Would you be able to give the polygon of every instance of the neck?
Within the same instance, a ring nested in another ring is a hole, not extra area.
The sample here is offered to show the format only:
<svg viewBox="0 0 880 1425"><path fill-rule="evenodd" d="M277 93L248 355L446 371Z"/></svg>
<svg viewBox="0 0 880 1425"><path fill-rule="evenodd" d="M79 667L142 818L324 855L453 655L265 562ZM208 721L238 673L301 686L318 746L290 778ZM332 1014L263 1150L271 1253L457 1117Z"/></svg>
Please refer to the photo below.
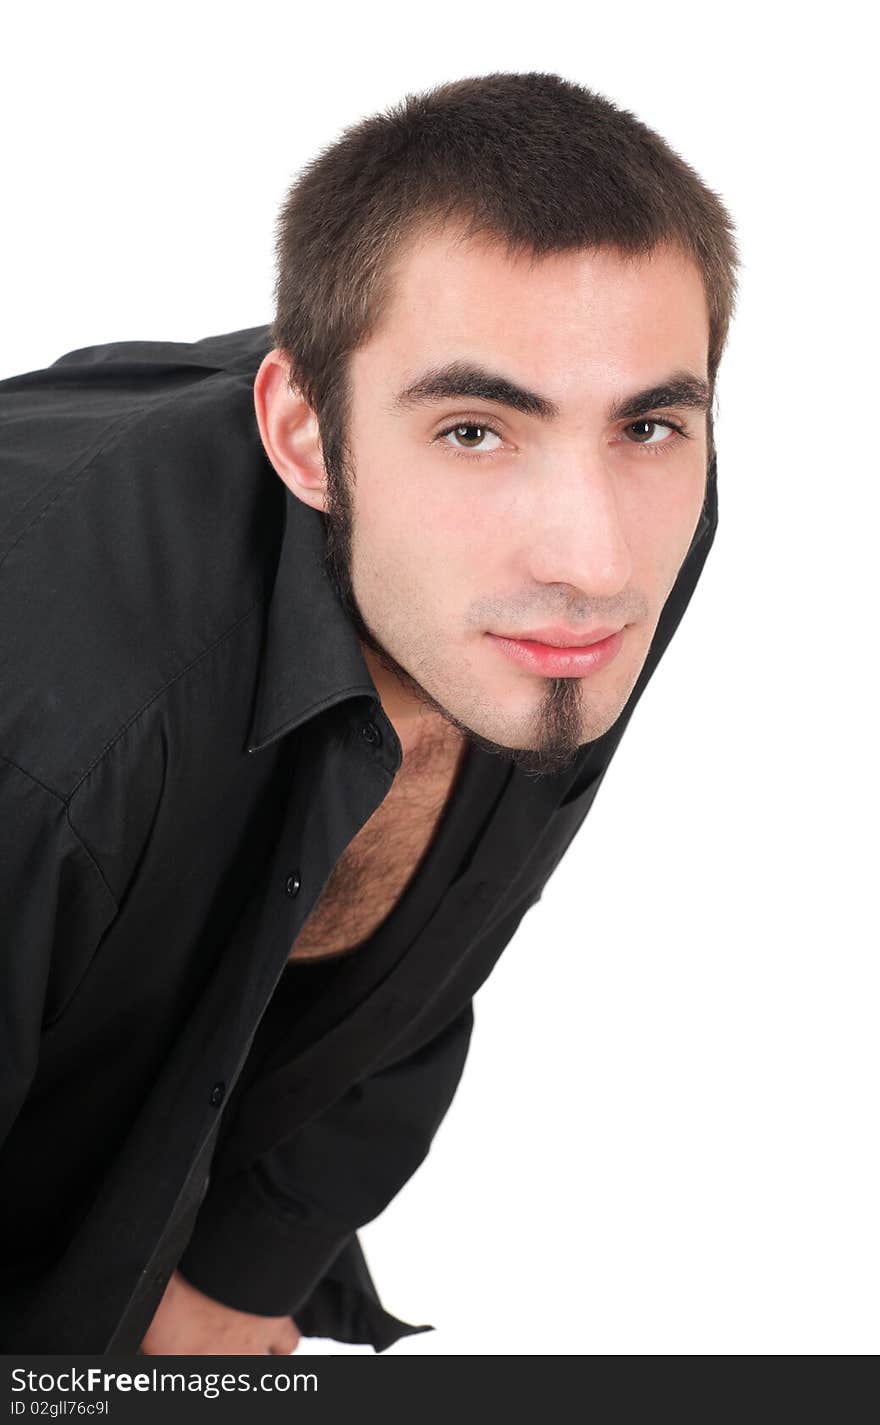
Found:
<svg viewBox="0 0 880 1425"><path fill-rule="evenodd" d="M439 712L429 706L417 696L379 659L371 648L361 644L364 657L380 698L383 710L394 728L401 744L405 765L409 764L414 768L428 759L432 760L443 754L463 756L466 744L466 737Z"/></svg>

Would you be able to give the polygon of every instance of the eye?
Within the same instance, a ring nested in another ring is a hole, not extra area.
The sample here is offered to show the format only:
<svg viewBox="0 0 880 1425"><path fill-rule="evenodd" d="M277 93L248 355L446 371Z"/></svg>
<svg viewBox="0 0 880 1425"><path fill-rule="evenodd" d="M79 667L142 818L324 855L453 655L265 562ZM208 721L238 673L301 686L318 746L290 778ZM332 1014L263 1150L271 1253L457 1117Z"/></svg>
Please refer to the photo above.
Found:
<svg viewBox="0 0 880 1425"><path fill-rule="evenodd" d="M475 422L461 422L438 433L437 439L459 451L472 450L482 453L497 449L502 443L501 437L488 426Z"/></svg>
<svg viewBox="0 0 880 1425"><path fill-rule="evenodd" d="M677 443L679 437L684 437L685 433L681 426L668 420L662 421L652 418L641 418L626 427L627 432L633 432L642 437L630 442L631 443L651 448L664 447ZM664 439L650 439L651 435L658 432L670 432Z"/></svg>

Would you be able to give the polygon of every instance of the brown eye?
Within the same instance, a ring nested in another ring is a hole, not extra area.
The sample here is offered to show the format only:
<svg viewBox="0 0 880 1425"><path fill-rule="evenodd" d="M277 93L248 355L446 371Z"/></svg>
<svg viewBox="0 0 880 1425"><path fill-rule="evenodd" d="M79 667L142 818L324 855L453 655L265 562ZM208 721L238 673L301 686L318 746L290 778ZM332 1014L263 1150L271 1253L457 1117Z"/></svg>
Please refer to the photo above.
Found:
<svg viewBox="0 0 880 1425"><path fill-rule="evenodd" d="M472 447L479 444L483 439L485 432L485 428L477 425L460 425L455 428L453 433L463 446Z"/></svg>
<svg viewBox="0 0 880 1425"><path fill-rule="evenodd" d="M490 428L476 422L462 422L441 432L438 439L458 451L471 450L481 453L496 450L502 443L497 433Z"/></svg>
<svg viewBox="0 0 880 1425"><path fill-rule="evenodd" d="M648 420L641 420L631 424L629 429L639 437L640 441L642 437L648 438L659 423Z"/></svg>
<svg viewBox="0 0 880 1425"><path fill-rule="evenodd" d="M651 438L660 433L666 432L668 436L675 433L676 427L667 422L663 422L652 419L641 419L630 424L627 429L630 433L634 433L636 437L635 443L642 445L657 445L665 443L665 440L659 440Z"/></svg>

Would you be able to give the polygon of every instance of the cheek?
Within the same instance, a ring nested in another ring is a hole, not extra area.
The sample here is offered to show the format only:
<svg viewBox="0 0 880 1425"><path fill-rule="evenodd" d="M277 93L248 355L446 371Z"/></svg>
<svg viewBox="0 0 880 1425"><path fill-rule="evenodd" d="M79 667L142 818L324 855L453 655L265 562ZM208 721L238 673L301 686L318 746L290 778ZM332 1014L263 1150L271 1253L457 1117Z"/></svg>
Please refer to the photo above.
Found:
<svg viewBox="0 0 880 1425"><path fill-rule="evenodd" d="M407 471L399 471L390 463L369 464L359 462L354 507L355 543L365 551L372 551L384 557L399 548L405 549L418 535L421 521L417 518L418 500L413 480L407 478Z"/></svg>
<svg viewBox="0 0 880 1425"><path fill-rule="evenodd" d="M705 491L705 475L686 470L674 472L674 478L662 478L663 472L646 484L634 485L628 518L634 567L641 570L645 588L652 585L669 590L687 552L698 523Z"/></svg>
<svg viewBox="0 0 880 1425"><path fill-rule="evenodd" d="M678 556L676 571L684 560L698 526L704 503L706 492L706 474L705 467L694 471L690 480L675 508L675 520L678 539Z"/></svg>
<svg viewBox="0 0 880 1425"><path fill-rule="evenodd" d="M380 474L373 474L359 481L355 524L363 546L398 566L409 565L417 581L424 582L438 569L445 570L452 582L472 582L498 541L498 521L490 504L458 470L445 471L443 458L430 462L430 468L420 470L416 462L386 463Z"/></svg>
<svg viewBox="0 0 880 1425"><path fill-rule="evenodd" d="M355 500L352 560L354 588L364 610L389 633L403 613L424 623L436 621L442 610L450 609L463 594L459 544L462 536L461 512L456 510L452 494L435 483L420 479L412 467L395 466L387 462L378 468L360 466Z"/></svg>

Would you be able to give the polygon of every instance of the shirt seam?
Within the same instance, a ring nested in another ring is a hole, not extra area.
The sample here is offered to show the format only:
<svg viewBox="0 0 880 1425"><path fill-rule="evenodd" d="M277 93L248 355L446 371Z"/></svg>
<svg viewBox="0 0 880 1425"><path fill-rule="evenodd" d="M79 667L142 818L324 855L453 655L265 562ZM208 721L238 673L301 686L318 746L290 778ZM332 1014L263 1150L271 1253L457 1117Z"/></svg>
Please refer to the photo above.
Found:
<svg viewBox="0 0 880 1425"><path fill-rule="evenodd" d="M60 794L11 758L0 752L0 760L12 767L34 785L38 787L49 795L64 808L65 816L70 832L96 872L113 903L116 913L119 909L119 903L100 865L89 848L75 828L70 818L69 798L65 798Z"/></svg>
<svg viewBox="0 0 880 1425"><path fill-rule="evenodd" d="M109 740L82 773L68 795L67 802L71 801L82 784L91 774L99 763L126 732L156 700L160 698L178 681L187 674L229 637L243 624L266 602L263 594L224 631L146 699Z"/></svg>

